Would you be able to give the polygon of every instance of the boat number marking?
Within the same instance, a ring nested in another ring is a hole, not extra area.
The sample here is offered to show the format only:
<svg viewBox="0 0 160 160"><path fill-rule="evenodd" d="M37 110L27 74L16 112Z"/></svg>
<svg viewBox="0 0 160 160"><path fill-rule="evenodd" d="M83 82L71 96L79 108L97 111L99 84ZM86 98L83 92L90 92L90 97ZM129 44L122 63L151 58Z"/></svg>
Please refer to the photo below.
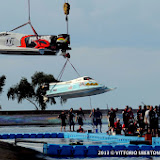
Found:
<svg viewBox="0 0 160 160"><path fill-rule="evenodd" d="M6 46L10 46L14 45L14 38L9 37L9 38L6 39Z"/></svg>

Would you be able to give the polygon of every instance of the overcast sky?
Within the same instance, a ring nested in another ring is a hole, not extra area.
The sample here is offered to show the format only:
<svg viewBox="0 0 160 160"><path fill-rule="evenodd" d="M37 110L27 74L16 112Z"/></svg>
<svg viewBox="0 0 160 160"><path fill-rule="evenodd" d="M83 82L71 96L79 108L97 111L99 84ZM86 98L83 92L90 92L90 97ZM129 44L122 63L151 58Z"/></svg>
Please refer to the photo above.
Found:
<svg viewBox="0 0 160 160"><path fill-rule="evenodd" d="M89 76L109 87L117 87L116 90L92 97L92 103L93 107L106 108L106 103L111 107L124 108L126 104L135 108L143 102L146 104L156 105L160 105L160 17L159 19L160 11L160 0L134 0L130 1L126 0L89 0L85 1L75 0L69 0L71 7L69 18L69 32L71 36L71 43L72 51L70 52L71 56L70 60L82 76ZM34 109L33 105L25 101L21 104L17 104L17 101L8 101L6 95L8 88L19 82L21 77L26 77L30 82L30 77L37 71L42 71L46 73L53 74L56 78L66 60L60 56L47 57L43 56L12 56L0 55L0 73L7 76L6 86L4 87L4 91L0 98L0 102L3 110L27 110ZM63 6L64 0L31 0L31 17L32 23L38 33L43 35L47 34L58 35L56 34L66 33L65 17L63 11ZM0 31L8 31L26 22L28 10L27 5L27 0L1 0L0 21ZM90 102L88 97L82 98L70 99L62 107L57 99L57 105L48 105L48 109L67 109L71 107L76 109L80 107L90 109ZM69 64L61 80L65 81L73 79L78 77ZM29 26L15 31L18 33L33 34Z"/></svg>

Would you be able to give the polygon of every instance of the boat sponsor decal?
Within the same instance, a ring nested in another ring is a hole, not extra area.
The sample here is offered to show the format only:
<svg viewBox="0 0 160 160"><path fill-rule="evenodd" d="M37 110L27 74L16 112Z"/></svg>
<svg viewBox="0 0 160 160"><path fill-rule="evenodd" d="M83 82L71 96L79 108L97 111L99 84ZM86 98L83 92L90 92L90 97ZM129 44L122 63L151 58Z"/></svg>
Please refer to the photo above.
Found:
<svg viewBox="0 0 160 160"><path fill-rule="evenodd" d="M68 89L72 89L72 86L71 86L69 87L68 88Z"/></svg>
<svg viewBox="0 0 160 160"><path fill-rule="evenodd" d="M21 46L18 47L22 47L26 48L26 41L25 41L27 37L30 37L34 35L25 35L27 36L23 36L21 39Z"/></svg>
<svg viewBox="0 0 160 160"><path fill-rule="evenodd" d="M34 41L36 44L37 45L33 48L38 48L42 49L46 48L50 46L50 44L47 40L43 39L39 39Z"/></svg>
<svg viewBox="0 0 160 160"><path fill-rule="evenodd" d="M69 43L69 41L63 37L59 37L57 40L57 42L60 42L63 43L61 42L65 43Z"/></svg>
<svg viewBox="0 0 160 160"><path fill-rule="evenodd" d="M85 86L85 84L86 83L82 82L78 85L81 87L81 86Z"/></svg>
<svg viewBox="0 0 160 160"><path fill-rule="evenodd" d="M86 86L93 86L98 85L98 83L87 83Z"/></svg>

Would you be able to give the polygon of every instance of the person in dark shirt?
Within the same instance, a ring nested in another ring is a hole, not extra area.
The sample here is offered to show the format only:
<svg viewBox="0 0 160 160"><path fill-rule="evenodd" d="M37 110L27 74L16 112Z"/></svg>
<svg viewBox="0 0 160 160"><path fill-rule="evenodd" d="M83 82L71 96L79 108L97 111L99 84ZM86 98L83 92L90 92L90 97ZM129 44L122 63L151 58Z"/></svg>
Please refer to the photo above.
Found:
<svg viewBox="0 0 160 160"><path fill-rule="evenodd" d="M144 119L145 113L147 109L147 106L145 104L142 110L142 115L144 121Z"/></svg>
<svg viewBox="0 0 160 160"><path fill-rule="evenodd" d="M78 134L79 133L84 133L84 130L80 124L78 131L77 129Z"/></svg>
<svg viewBox="0 0 160 160"><path fill-rule="evenodd" d="M124 126L125 124L125 128L127 128L128 124L128 118L127 120L128 114L128 106L126 106L123 112L122 111Z"/></svg>
<svg viewBox="0 0 160 160"><path fill-rule="evenodd" d="M150 129L150 131L154 137L155 133L154 131L156 127L155 126L155 111L153 110L153 106L150 106L149 117L150 124L149 122L150 126L149 125Z"/></svg>
<svg viewBox="0 0 160 160"><path fill-rule="evenodd" d="M157 137L158 135L158 111L157 113L158 107L155 106L154 110L155 114L155 123L154 121L155 125L155 133Z"/></svg>
<svg viewBox="0 0 160 160"><path fill-rule="evenodd" d="M83 119L85 119L84 112L83 112L81 107L80 107L78 112L76 114L76 122L78 119L78 122L79 126L83 126Z"/></svg>
<svg viewBox="0 0 160 160"><path fill-rule="evenodd" d="M130 108L129 108L127 113L129 113L127 115L128 125L131 123L133 123L134 117L131 106Z"/></svg>
<svg viewBox="0 0 160 160"><path fill-rule="evenodd" d="M74 126L75 124L73 119L75 116L74 112L73 114L73 109L72 107L69 111L68 115L69 119L70 132L71 130L71 126L73 126L73 132L74 130Z"/></svg>
<svg viewBox="0 0 160 160"><path fill-rule="evenodd" d="M114 124L114 129L116 133L117 134L121 134L122 126L120 123L120 119L118 117L117 120Z"/></svg>
<svg viewBox="0 0 160 160"><path fill-rule="evenodd" d="M143 113L139 114L139 118L138 123L140 128L142 129L146 128L145 127L144 119L142 114Z"/></svg>
<svg viewBox="0 0 160 160"><path fill-rule="evenodd" d="M142 109L140 108L142 108L140 104L138 111L137 109L137 119L139 124L140 118L141 113L142 115Z"/></svg>
<svg viewBox="0 0 160 160"><path fill-rule="evenodd" d="M101 131L102 125L102 114L99 109L98 107L97 110L95 114L96 114L96 127L97 129L99 124L100 126L100 132L103 132Z"/></svg>
<svg viewBox="0 0 160 160"><path fill-rule="evenodd" d="M117 111L113 110L113 108L111 108L109 112L109 120L110 126L108 126L114 128L114 120L116 116L116 113L115 112Z"/></svg>
<svg viewBox="0 0 160 160"><path fill-rule="evenodd" d="M66 123L66 118L67 120L65 112L63 110L60 115L59 114L58 118L61 119L61 131L62 133L62 129L63 127L65 132L66 130L65 131Z"/></svg>

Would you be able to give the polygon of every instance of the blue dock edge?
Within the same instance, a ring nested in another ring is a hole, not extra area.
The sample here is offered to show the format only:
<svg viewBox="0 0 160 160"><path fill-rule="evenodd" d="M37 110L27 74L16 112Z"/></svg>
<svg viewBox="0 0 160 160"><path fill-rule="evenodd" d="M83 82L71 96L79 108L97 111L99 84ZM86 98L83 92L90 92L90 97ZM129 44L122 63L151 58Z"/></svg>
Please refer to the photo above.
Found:
<svg viewBox="0 0 160 160"><path fill-rule="evenodd" d="M64 138L64 134L62 133L26 133L24 134L2 134L0 135L0 139L8 139L23 138Z"/></svg>

